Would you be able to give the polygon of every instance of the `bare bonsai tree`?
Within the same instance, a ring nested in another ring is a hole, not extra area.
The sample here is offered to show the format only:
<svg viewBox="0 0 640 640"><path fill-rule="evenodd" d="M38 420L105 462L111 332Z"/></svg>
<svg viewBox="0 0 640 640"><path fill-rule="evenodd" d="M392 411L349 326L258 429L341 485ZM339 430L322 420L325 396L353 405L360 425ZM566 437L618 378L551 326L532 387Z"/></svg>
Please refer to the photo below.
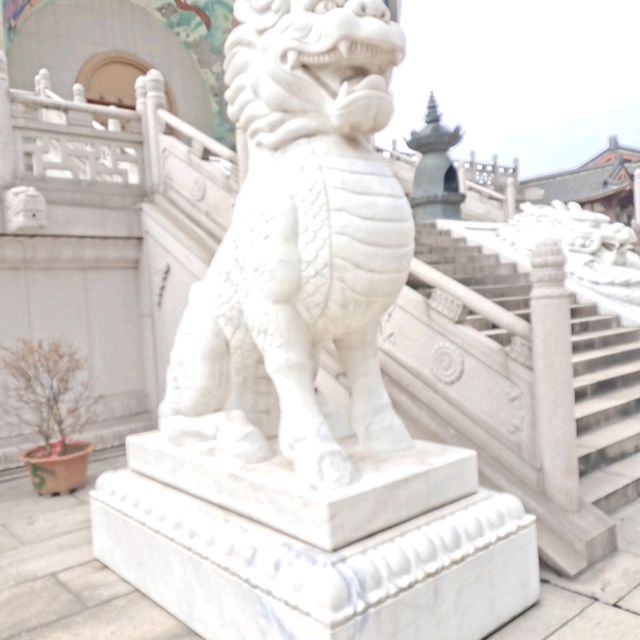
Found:
<svg viewBox="0 0 640 640"><path fill-rule="evenodd" d="M99 398L93 395L85 361L74 346L60 340L38 341L19 339L15 346L0 348L0 368L5 373L6 387L2 400L3 419L14 425L34 431L42 438L48 456L52 454L52 441L59 441L56 447L57 455L64 455L68 448L68 439L71 435L80 433L95 417L95 405Z"/></svg>

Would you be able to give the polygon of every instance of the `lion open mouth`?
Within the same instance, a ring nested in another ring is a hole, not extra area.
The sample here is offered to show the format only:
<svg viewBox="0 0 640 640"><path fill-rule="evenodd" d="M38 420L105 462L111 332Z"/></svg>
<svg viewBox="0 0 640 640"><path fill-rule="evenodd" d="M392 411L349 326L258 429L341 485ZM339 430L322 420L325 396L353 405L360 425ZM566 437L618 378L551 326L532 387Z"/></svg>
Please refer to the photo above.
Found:
<svg viewBox="0 0 640 640"><path fill-rule="evenodd" d="M334 101L342 102L352 95L364 91L387 93L388 81L391 70L398 62L400 55L396 50L361 41L343 40L331 49L321 52L306 52L290 49L286 52L286 67L291 71L301 69L315 80Z"/></svg>

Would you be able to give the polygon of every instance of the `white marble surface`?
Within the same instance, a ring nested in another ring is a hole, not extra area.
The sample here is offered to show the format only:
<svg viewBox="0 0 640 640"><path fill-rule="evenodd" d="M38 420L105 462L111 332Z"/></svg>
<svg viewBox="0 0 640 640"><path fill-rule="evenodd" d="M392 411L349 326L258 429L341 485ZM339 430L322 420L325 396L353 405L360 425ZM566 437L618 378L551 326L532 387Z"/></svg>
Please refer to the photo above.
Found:
<svg viewBox="0 0 640 640"><path fill-rule="evenodd" d="M478 640L535 602L539 591L537 547L534 519L525 515L520 502L511 496L482 491L473 496L360 541L336 553L324 552L258 524L124 469L102 475L91 495L94 555L208 640L259 638L267 640L383 640L437 638Z"/></svg>
<svg viewBox="0 0 640 640"><path fill-rule="evenodd" d="M414 251L414 223L409 202L385 160L372 149L370 135L385 128L394 110L388 83L392 69L405 57L405 36L382 0L349 0L345 2L256 2L240 0L233 5L239 25L225 42L225 64L229 115L246 134L249 145L248 172L236 200L232 222L204 278L192 286L187 307L179 325L168 368L165 395L159 409L160 430L205 441L217 440L218 454L242 462L264 461L274 455L264 436L278 432L278 450L294 464L299 482L315 488L345 487L357 478L353 463L337 443L330 419L319 404L314 387L321 344L334 341L345 369L352 399L348 419L363 448L384 452L408 450L413 446L411 436L391 405L377 362L378 322L403 288Z"/></svg>
<svg viewBox="0 0 640 640"><path fill-rule="evenodd" d="M358 476L348 487L329 490L313 490L296 481L291 463L282 456L259 464L242 467L231 465L207 452L201 453L172 445L159 431L130 436L127 440L128 467L135 471L263 523L323 549L330 551L469 495L477 492L477 457L474 451L416 440L416 447L406 452L387 455L362 452L353 438L340 443L352 460Z"/></svg>

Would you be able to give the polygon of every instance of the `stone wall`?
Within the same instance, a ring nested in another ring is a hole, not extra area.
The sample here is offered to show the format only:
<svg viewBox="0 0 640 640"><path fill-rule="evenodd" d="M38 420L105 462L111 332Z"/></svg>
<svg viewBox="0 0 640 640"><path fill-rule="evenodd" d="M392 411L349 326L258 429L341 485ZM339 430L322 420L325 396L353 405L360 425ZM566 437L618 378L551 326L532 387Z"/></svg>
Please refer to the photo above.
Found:
<svg viewBox="0 0 640 640"><path fill-rule="evenodd" d="M97 422L89 428L89 438L103 448L121 443L124 432L151 428L151 423L141 328L139 271L141 239L137 238L59 237L40 235L0 235L0 298L3 302L0 326L0 345L9 346L18 338L48 339L59 338L73 343L87 359L95 390L101 397L97 412ZM0 468L16 466L15 454L29 443L36 441L33 436L0 423Z"/></svg>
<svg viewBox="0 0 640 640"><path fill-rule="evenodd" d="M50 70L53 90L66 98L71 98L71 89L83 64L98 52L119 51L131 54L163 72L175 103L177 115L203 131L215 133L216 128L225 129L213 115L209 89L195 60L173 31L150 12L128 0L85 0L81 2L66 0L56 0L31 13L16 31L9 49L9 72L12 88L33 90L33 78L43 65Z"/></svg>

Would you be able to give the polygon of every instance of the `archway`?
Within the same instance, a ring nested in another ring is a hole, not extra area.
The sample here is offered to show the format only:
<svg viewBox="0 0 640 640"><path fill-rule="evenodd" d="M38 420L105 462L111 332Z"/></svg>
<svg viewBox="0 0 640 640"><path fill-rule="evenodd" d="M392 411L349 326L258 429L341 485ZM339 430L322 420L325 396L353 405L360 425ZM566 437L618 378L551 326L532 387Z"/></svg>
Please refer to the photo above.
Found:
<svg viewBox="0 0 640 640"><path fill-rule="evenodd" d="M84 86L87 101L94 104L115 105L131 109L135 108L135 82L138 77L147 73L151 67L147 62L127 52L115 51L98 53L88 59L79 70L76 81ZM173 112L175 103L171 91L167 86L166 93L168 109Z"/></svg>

